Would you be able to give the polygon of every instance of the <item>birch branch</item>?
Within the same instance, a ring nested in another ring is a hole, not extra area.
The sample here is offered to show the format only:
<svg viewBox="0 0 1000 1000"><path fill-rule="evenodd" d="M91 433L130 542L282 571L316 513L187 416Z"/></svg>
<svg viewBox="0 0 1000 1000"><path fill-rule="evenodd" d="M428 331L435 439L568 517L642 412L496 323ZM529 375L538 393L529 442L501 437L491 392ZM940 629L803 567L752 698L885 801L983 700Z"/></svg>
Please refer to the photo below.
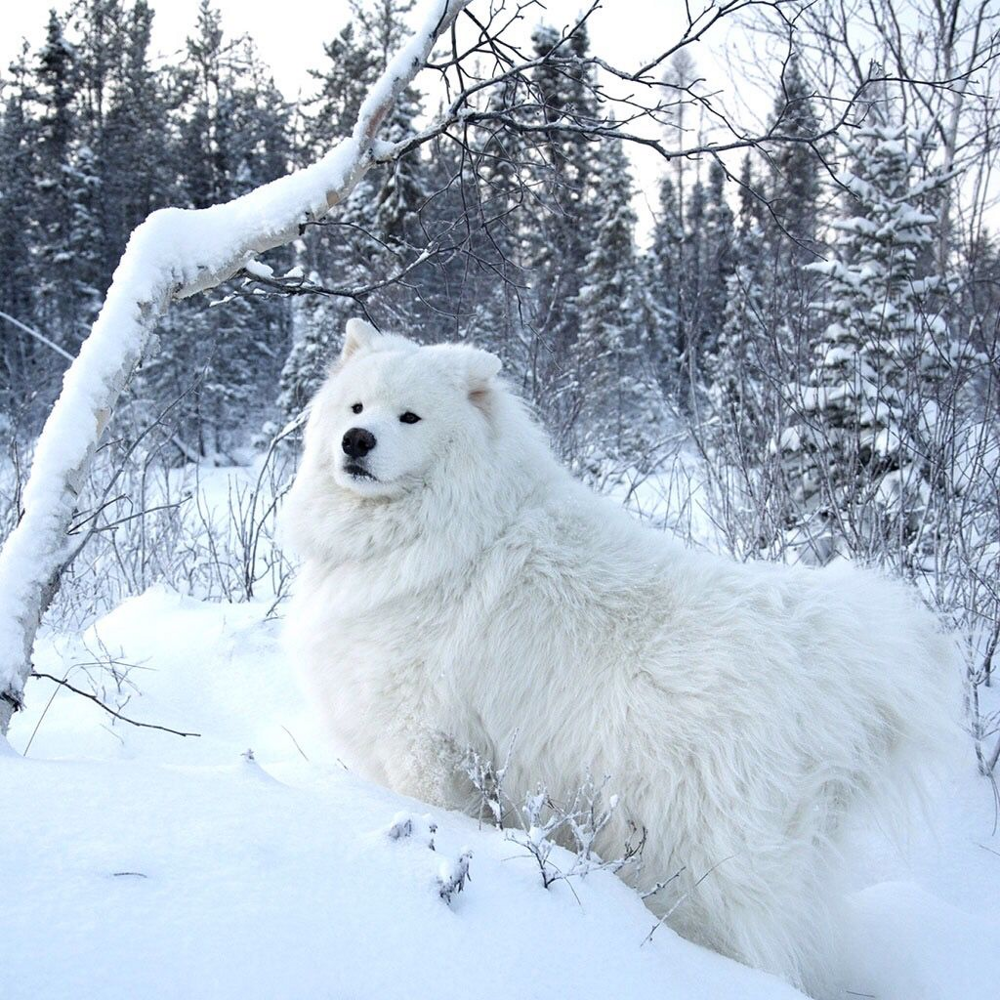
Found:
<svg viewBox="0 0 1000 1000"><path fill-rule="evenodd" d="M19 521L0 554L0 736L6 733L13 712L21 706L23 686L31 671L32 648L42 617L59 588L60 572L69 553L67 533L94 454L116 403L154 336L156 324L172 302L213 287L239 272L255 256L297 238L304 224L317 220L346 198L376 159L377 133L399 95L424 66L438 37L447 32L470 0L424 0L421 27L396 54L363 103L353 132L317 163L227 203L199 210L165 209L153 213L132 234L96 322L65 377L63 389L39 437Z"/></svg>

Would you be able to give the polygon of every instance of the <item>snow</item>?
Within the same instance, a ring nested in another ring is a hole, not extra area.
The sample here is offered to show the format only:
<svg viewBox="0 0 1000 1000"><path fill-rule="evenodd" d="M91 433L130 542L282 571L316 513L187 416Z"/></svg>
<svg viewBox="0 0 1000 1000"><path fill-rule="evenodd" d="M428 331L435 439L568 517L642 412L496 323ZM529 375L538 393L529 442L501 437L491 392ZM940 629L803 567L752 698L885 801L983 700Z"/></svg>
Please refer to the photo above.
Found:
<svg viewBox="0 0 1000 1000"><path fill-rule="evenodd" d="M472 988L487 995L606 997L665 1000L698 997L787 1000L801 995L779 982L684 941L662 926L645 945L654 920L634 893L606 872L543 889L534 860L514 843L469 819L397 796L354 777L326 752L288 677L277 643L277 623L264 621L265 605L207 604L156 588L120 606L82 637L45 635L39 644L44 671L91 657L83 646L98 641L138 666L141 692L125 709L131 716L202 732L198 739L113 724L93 704L62 690L47 710L49 682L32 681L28 711L15 717L11 743L21 751L41 720L27 757L0 756L0 776L7 804L0 839L6 882L0 929L5 954L5 1000L87 996L155 999L186 995L225 998L406 997L467 998ZM411 833L389 835L410 820Z"/></svg>
<svg viewBox="0 0 1000 1000"><path fill-rule="evenodd" d="M269 278L273 277L273 268L263 262L256 260L249 260L244 266L244 270L249 274L255 277L265 278Z"/></svg>
<svg viewBox="0 0 1000 1000"><path fill-rule="evenodd" d="M425 0L421 13L416 22L421 26L401 48L394 54L381 78L372 86L360 108L354 135L355 140L362 141L371 134L371 123L379 121L379 114L388 101L393 100L428 57L432 43L439 33L451 23L458 14L472 0Z"/></svg>
<svg viewBox="0 0 1000 1000"><path fill-rule="evenodd" d="M690 944L654 921L634 893L607 871L542 888L537 864L522 846L465 817L379 789L342 767L313 720L280 647L280 622L267 616L272 602L230 604L203 601L157 586L123 603L82 633L42 631L35 667L88 690L91 677L101 697L132 718L202 735L186 738L114 721L91 702L41 679L29 682L26 710L14 717L7 752L0 752L0 782L6 793L0 844L7 886L0 921L5 961L4 1000L92 996L153 999L183 995L228 998L403 997L465 998L472 994L535 997L788 1000L802 996L784 984ZM989 784L975 773L971 752L928 795L929 824L917 823L906 848L859 826L844 854L852 871L846 945L851 991L890 1000L995 1000L1000 961L1000 851ZM615 487L638 513L655 523L686 508L687 529L708 539L712 527L692 457L683 455L671 472ZM212 470L199 480L206 508L221 503L234 470ZM107 655L117 660L118 682L94 663ZM566 871L574 860L556 847L549 858Z"/></svg>
<svg viewBox="0 0 1000 1000"><path fill-rule="evenodd" d="M980 998L995 997L1000 978L1000 915L974 917L966 911L943 902L911 882L886 882L864 890L855 897L854 906L856 917L853 933L862 961L858 968L859 978L864 978L868 991L879 997L889 995L905 996L913 1000L938 1000L943 997ZM873 941L884 945L877 954L871 947ZM983 949L982 938L992 943L992 949Z"/></svg>

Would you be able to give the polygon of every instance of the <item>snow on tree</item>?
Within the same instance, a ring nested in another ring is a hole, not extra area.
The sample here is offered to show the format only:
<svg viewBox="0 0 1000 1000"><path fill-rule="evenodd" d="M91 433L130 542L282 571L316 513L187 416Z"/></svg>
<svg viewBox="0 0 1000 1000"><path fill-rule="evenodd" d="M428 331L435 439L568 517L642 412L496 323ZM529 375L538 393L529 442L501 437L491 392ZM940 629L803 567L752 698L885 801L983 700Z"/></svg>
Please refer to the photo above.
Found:
<svg viewBox="0 0 1000 1000"><path fill-rule="evenodd" d="M531 234L526 253L534 297L533 322L547 345L548 364L540 378L558 386L560 366L570 345L575 341L579 327L576 303L581 284L580 275L590 248L590 235L596 220L594 189L595 181L594 149L583 134L554 130L545 134L541 148L546 159L542 189L537 196L546 209ZM598 119L592 67L567 69L554 59L542 61L533 76L532 83L538 105L536 114L544 124L564 124L568 112L575 120L594 121ZM581 59L589 54L589 38L584 24L566 38L550 25L542 25L531 36L537 58L562 51Z"/></svg>
<svg viewBox="0 0 1000 1000"><path fill-rule="evenodd" d="M677 389L679 357L683 349L682 326L684 282L682 253L683 239L682 213L677 190L673 180L667 173L660 180L658 211L653 229L651 245L645 257L644 269L647 275L650 306L652 311L651 344L651 360L663 391L674 393Z"/></svg>
<svg viewBox="0 0 1000 1000"><path fill-rule="evenodd" d="M768 368L768 308L763 273L762 251L764 240L760 203L753 195L756 182L748 153L741 166L740 189L740 205L730 254L731 272L726 275L720 329L714 348L707 360L707 374L711 384L709 393L717 419L737 421L748 432L751 426L761 430L765 422L761 397L763 393L763 369Z"/></svg>
<svg viewBox="0 0 1000 1000"><path fill-rule="evenodd" d="M657 236L655 245L675 273L677 316L676 328L679 375L678 395L682 405L694 408L694 395L700 391L708 375L722 325L726 298L726 283L732 271L733 213L728 204L725 190L726 172L721 163L713 159L709 168L707 185L700 177L691 187L684 208L680 243L671 248L662 245L668 237L667 231ZM673 187L665 181L661 196L670 196ZM668 227L672 222L668 209L663 209L664 222Z"/></svg>
<svg viewBox="0 0 1000 1000"><path fill-rule="evenodd" d="M935 296L944 290L944 277L922 272L919 262L930 259L922 252L934 243L936 218L922 206L952 178L937 171L918 179L918 165L926 160L926 137L875 113L874 120L858 131L850 147L851 168L839 178L847 192L846 215L833 224L839 238L834 259L805 265L825 280L826 296L820 307L828 322L813 351L813 365L808 382L793 389L802 420L785 431L779 444L796 479L798 498L809 508L848 515L859 500L875 502L877 516L900 514L908 524L920 506L928 473L923 444L933 432L938 413L934 390L964 353L937 309Z"/></svg>
<svg viewBox="0 0 1000 1000"><path fill-rule="evenodd" d="M811 251L816 249L819 220L820 176L821 163L807 139L820 131L819 119L813 106L814 90L804 76L798 55L793 50L785 67L769 124L781 135L794 137L797 141L783 143L768 151L768 180L766 193L771 213L767 227L772 243L793 260L809 262L815 259Z"/></svg>
<svg viewBox="0 0 1000 1000"><path fill-rule="evenodd" d="M632 183L628 160L619 139L604 142L598 166L602 180L601 210L592 237L592 246L580 275L580 290L573 305L579 317L579 331L571 353L574 376L574 409L581 413L580 427L588 442L580 449L590 463L626 452L637 456L652 447L656 438L655 416L661 409L661 400L644 355L651 312L635 246L636 215L632 207Z"/></svg>
<svg viewBox="0 0 1000 1000"><path fill-rule="evenodd" d="M766 368L791 381L806 377L808 347L819 332L816 313L812 306L817 294L818 276L801 265L817 261L823 248L820 229L821 176L825 176L825 146L811 140L821 130L814 105L815 90L806 78L797 54L793 49L784 68L768 127L793 141L765 146L766 164L760 186L767 209L760 214L761 240L756 252L755 280L751 284L759 291L761 303L767 303L766 324L770 332Z"/></svg>
<svg viewBox="0 0 1000 1000"><path fill-rule="evenodd" d="M704 370L705 360L717 352L718 340L723 323L727 299L727 286L733 271L734 216L728 203L725 188L727 178L724 167L719 161L713 160L710 166L702 219L698 259L691 262L696 266L701 292L697 310L697 349L699 357L698 370Z"/></svg>
<svg viewBox="0 0 1000 1000"><path fill-rule="evenodd" d="M37 284L37 320L50 337L63 347L74 343L76 313L74 267L70 244L70 230L75 214L67 179L72 170L72 161L78 136L72 109L79 83L75 52L65 37L63 20L52 10L46 28L46 40L38 56L33 98L40 105L33 168L35 187L33 226L38 230L33 241L39 248L39 280ZM82 189L76 185L73 194L79 195Z"/></svg>
<svg viewBox="0 0 1000 1000"><path fill-rule="evenodd" d="M0 312L20 322L31 322L34 307L32 245L31 233L25 223L26 214L34 208L34 179L32 169L32 124L25 110L25 99L27 68L21 60L12 67L13 80L7 82L0 111L0 246L4 247L0 260ZM17 410L28 393L37 388L42 379L46 359L39 359L39 354L49 349L31 338L0 336L0 400L8 413ZM0 326L11 321L0 317Z"/></svg>
<svg viewBox="0 0 1000 1000"><path fill-rule="evenodd" d="M32 646L40 621L59 585L62 567L73 554L66 535L89 465L117 400L142 357L157 321L172 301L214 286L240 271L259 254L295 239L303 222L321 217L343 200L376 160L391 161L397 153L394 147L377 146L377 133L397 98L421 68L437 38L449 29L467 0L437 0L425 3L417 32L398 51L363 102L354 131L313 166L259 188L229 202L195 211L172 209L155 212L133 234L97 321L65 378L63 390L38 440L30 476L23 493L23 513L0 553L0 733L5 733L31 667Z"/></svg>

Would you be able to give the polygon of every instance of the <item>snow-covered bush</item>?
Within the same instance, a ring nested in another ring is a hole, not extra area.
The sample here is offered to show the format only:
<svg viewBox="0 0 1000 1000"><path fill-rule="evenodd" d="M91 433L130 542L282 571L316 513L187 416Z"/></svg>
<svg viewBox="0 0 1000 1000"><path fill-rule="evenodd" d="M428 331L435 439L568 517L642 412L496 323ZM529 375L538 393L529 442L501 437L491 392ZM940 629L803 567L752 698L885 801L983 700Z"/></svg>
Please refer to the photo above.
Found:
<svg viewBox="0 0 1000 1000"><path fill-rule="evenodd" d="M78 503L78 512L69 532L69 560L51 614L54 625L79 627L158 582L185 594L211 600L240 601L261 598L275 605L284 598L291 578L291 564L276 543L276 511L294 471L294 455L277 444L261 453L249 453L247 465L225 467L191 463L176 465L171 427L158 423L138 430L122 421L115 436L99 451ZM14 527L17 490L15 467L4 467L0 529Z"/></svg>

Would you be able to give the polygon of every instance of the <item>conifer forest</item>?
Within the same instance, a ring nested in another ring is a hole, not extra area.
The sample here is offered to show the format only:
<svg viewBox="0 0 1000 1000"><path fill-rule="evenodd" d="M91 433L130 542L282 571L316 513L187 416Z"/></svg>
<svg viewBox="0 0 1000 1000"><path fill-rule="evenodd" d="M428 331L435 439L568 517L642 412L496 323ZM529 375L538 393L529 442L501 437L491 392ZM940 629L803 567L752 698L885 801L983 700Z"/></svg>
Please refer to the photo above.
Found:
<svg viewBox="0 0 1000 1000"><path fill-rule="evenodd" d="M125 386L81 489L70 529L74 558L61 565L50 617L79 622L160 580L196 594L239 600L269 587L280 603L288 567L270 532L274 511L292 473L304 409L338 353L346 320L355 315L423 342L470 341L501 356L506 379L533 409L565 463L664 527L740 558L823 564L849 558L907 578L966 641L969 724L984 775L998 770L998 720L978 699L990 682L1000 636L1000 216L997 181L999 8L966 0L780 0L764 4L728 0L681 12L672 36L647 41L649 61L627 65L602 51L598 3L559 23L538 2L474 3L393 102L371 165L341 204L211 287L171 302ZM2 534L18 523L35 441L102 304L132 231L157 208L203 209L232 200L320 159L353 130L368 94L409 32L413 0L351 0L347 25L329 35L302 95L282 94L251 38L232 35L210 0L202 0L183 49L165 58L153 46L156 5L146 0L75 0L43 15L44 37L0 70L0 425L5 453L0 489ZM192 530L210 520L195 489L176 485L180 469L261 468L229 502L230 522L214 540ZM767 98L758 115L730 98L749 80Z"/></svg>

